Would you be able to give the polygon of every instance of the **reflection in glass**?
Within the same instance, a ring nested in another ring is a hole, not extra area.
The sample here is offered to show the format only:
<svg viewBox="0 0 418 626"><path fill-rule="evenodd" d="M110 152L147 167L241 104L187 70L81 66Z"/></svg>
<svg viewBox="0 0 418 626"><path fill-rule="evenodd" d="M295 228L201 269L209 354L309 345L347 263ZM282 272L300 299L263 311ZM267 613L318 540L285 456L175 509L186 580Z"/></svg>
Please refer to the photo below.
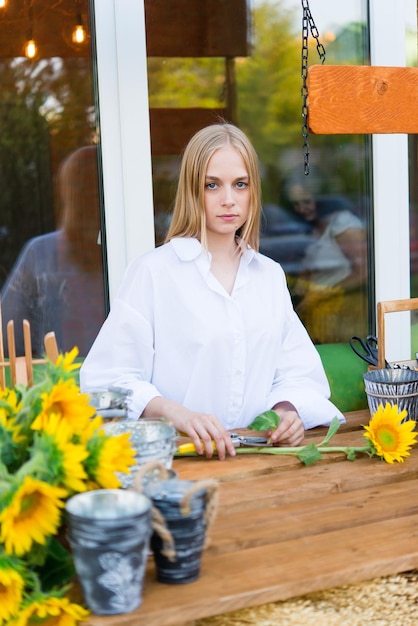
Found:
<svg viewBox="0 0 418 626"><path fill-rule="evenodd" d="M62 0L52 3L32 0L28 15L28 4L22 0L13 0L3 9L0 24L0 80L2 105L0 109L0 283L2 290L3 329L10 319L14 319L18 355L23 354L21 342L21 320L25 317L31 324L33 353L36 357L43 353L43 333L55 331L60 351L78 346L81 356L86 354L105 316L103 281L102 249L98 242L100 226L99 183L97 163L98 135L96 129L89 24L89 0ZM37 53L33 59L25 58L23 47L30 30L36 43ZM76 25L83 25L85 39L73 41L72 34Z"/></svg>
<svg viewBox="0 0 418 626"><path fill-rule="evenodd" d="M304 174L301 105L301 4L295 0L276 2L257 0L251 4L251 19L241 25L249 43L245 51L222 63L222 50L216 58L207 52L197 59L191 40L189 55L187 37L182 39L182 56L156 55L157 45L150 45L148 62L151 121L155 108L164 109L166 123L155 132L151 123L156 236L157 245L162 242L169 223L181 148L163 150L157 141L163 128L171 135L181 114L193 106L209 113L222 108L224 117L241 127L249 136L259 154L263 189L263 217L260 251L281 263L286 273L294 302L312 338L319 343L347 341L353 334L366 335L369 321L369 309L367 247L372 245L370 228L371 205L369 176L371 153L369 137L355 135L309 136L311 173L307 178ZM369 64L368 41L367 2L336 3L331 0L318 0L311 10L330 64ZM304 188L309 184L313 189L317 212L311 219L295 211L289 193L292 179ZM319 63L313 38L309 50L309 64ZM234 0L236 5L247 5L246 0ZM320 179L315 178L314 171L321 172ZM189 137L183 136L183 146ZM209 115L205 124L212 122Z"/></svg>
<svg viewBox="0 0 418 626"><path fill-rule="evenodd" d="M39 357L44 351L43 338L52 328L55 332L57 341L62 351L70 351L76 344L82 356L87 354L104 319L103 304L102 259L98 239L100 229L98 203L97 150L95 145L77 149L66 158L60 168L58 175L63 211L59 229L55 231L32 238L24 247L10 273L2 291L2 312L4 321L13 319L15 323L16 347L18 355L24 353L22 323L25 318L30 322L33 352Z"/></svg>

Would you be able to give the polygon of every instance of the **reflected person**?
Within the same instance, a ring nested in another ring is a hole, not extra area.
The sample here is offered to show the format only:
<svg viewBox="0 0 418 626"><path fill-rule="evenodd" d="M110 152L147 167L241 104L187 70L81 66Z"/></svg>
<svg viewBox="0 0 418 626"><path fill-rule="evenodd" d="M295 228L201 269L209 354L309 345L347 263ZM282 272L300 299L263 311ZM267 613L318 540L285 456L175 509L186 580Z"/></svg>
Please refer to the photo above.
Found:
<svg viewBox="0 0 418 626"><path fill-rule="evenodd" d="M292 292L298 299L296 310L314 341L318 343L330 343L348 340L353 334L362 335L366 332L366 316L363 288L366 282L367 255L367 245L366 232L361 220L351 209L350 203L337 196L325 196L317 199L305 185L295 183L287 188L288 197L296 214L312 225L312 242L308 244L302 263L302 272Z"/></svg>
<svg viewBox="0 0 418 626"><path fill-rule="evenodd" d="M24 354L22 325L23 319L27 319L31 327L32 348L33 356L40 357L45 353L43 341L45 334L51 331L55 332L59 350L68 351L77 346L81 356L87 354L105 317L101 247L98 242L100 228L97 163L97 150L95 146L85 146L74 151L62 162L58 174L59 189L62 206L62 217L59 229L30 239L23 248L4 285L1 296L1 303L3 323L3 335L7 344L6 328L8 320L14 320L17 355Z"/></svg>

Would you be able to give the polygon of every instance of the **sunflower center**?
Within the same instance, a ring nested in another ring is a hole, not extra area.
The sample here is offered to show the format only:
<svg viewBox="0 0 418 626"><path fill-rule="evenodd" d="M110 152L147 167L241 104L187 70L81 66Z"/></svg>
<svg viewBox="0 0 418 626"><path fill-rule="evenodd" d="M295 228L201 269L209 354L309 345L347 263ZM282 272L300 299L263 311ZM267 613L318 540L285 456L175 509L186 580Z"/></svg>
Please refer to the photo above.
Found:
<svg viewBox="0 0 418 626"><path fill-rule="evenodd" d="M33 494L27 494L22 498L20 508L20 513L22 517L26 516L28 513L33 512L36 507L38 507L39 501L39 494L35 493Z"/></svg>
<svg viewBox="0 0 418 626"><path fill-rule="evenodd" d="M376 438L378 442L382 447L385 451L394 450L397 448L398 440L397 432L391 428L386 424L378 429L376 433Z"/></svg>
<svg viewBox="0 0 418 626"><path fill-rule="evenodd" d="M58 416L62 415L62 407L60 402L52 402L50 406L48 411L49 415L53 414L60 415Z"/></svg>

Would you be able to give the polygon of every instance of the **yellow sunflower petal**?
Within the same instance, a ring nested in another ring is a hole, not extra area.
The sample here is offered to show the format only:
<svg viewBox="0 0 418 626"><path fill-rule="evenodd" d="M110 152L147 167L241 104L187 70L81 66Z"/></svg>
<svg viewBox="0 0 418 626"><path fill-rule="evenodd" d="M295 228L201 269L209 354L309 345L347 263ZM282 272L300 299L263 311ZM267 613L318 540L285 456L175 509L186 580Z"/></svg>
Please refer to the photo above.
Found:
<svg viewBox="0 0 418 626"><path fill-rule="evenodd" d="M24 581L19 572L18 572L10 566L0 567L0 624L7 621L9 618L17 613L22 599L24 586Z"/></svg>
<svg viewBox="0 0 418 626"><path fill-rule="evenodd" d="M50 392L41 394L42 404L42 410L32 424L34 430L42 430L48 422L50 415L59 415L61 419L65 420L71 425L73 432L78 433L82 432L86 428L91 417L93 417L95 410L89 403L90 399L87 394L81 394L78 387L72 380L58 382Z"/></svg>
<svg viewBox="0 0 418 626"><path fill-rule="evenodd" d="M80 368L81 363L74 363L75 358L77 357L79 352L77 347L75 347L69 352L65 353L65 355L59 353L56 363L57 367L61 368L65 371L70 373L75 370Z"/></svg>
<svg viewBox="0 0 418 626"><path fill-rule="evenodd" d="M89 611L78 605L70 602L68 598L47 597L32 601L20 612L17 618L13 623L13 626L29 626L33 624L38 624L44 626L75 626L89 615Z"/></svg>
<svg viewBox="0 0 418 626"><path fill-rule="evenodd" d="M132 447L129 439L130 435L128 432L117 436L105 436L101 438L101 444L96 467L94 473L94 478L102 488L119 488L121 483L115 474L116 472L125 473L129 473L129 468L135 464L135 451Z"/></svg>
<svg viewBox="0 0 418 626"><path fill-rule="evenodd" d="M416 443L417 437L417 433L413 432L415 425L415 421L411 420L403 421L407 415L407 411L399 411L398 406L387 403L384 408L381 403L369 423L365 428L364 436L370 440L376 450L376 454L384 459L387 463L402 462L410 455L409 449Z"/></svg>
<svg viewBox="0 0 418 626"><path fill-rule="evenodd" d="M72 428L66 420L62 420L58 415L50 415L48 423L44 426L43 431L52 438L55 447L58 451L61 461L60 467L57 473L60 477L60 483L70 491L79 491L81 492L86 490L85 480L87 479L87 474L84 468L83 463L89 454L85 446L81 444L76 444L71 441L73 433Z"/></svg>
<svg viewBox="0 0 418 626"><path fill-rule="evenodd" d="M0 522L1 526L0 541L4 543L5 550L7 554L23 555L30 550L34 542L45 544L48 535L55 534L59 526L61 519L60 509L64 507L63 498L67 497L67 491L63 489L26 476L14 495L11 502L0 514Z"/></svg>

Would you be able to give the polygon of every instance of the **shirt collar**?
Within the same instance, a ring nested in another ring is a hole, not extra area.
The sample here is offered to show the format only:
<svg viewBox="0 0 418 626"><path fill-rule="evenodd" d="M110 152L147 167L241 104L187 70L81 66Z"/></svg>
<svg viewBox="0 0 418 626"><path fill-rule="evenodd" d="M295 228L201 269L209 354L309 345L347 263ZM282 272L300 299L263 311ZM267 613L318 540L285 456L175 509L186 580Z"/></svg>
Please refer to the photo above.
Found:
<svg viewBox="0 0 418 626"><path fill-rule="evenodd" d="M199 257L204 251L202 246L198 239L187 237L177 237L170 240L170 242L175 252L180 260L185 261L192 261Z"/></svg>
<svg viewBox="0 0 418 626"><path fill-rule="evenodd" d="M177 237L172 239L170 243L180 260L185 261L193 261L203 254L207 256L207 252L203 247L198 239L189 237ZM239 243L242 251L242 257L246 264L248 265L255 256L255 251L251 248L243 244L241 239Z"/></svg>

